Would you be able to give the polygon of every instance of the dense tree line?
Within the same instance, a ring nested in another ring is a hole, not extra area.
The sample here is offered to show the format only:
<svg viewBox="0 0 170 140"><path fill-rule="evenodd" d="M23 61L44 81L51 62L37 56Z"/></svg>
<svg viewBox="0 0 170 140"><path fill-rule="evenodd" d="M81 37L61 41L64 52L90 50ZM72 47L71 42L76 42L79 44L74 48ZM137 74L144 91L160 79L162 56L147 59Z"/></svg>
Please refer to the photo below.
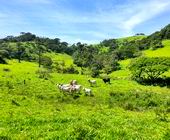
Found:
<svg viewBox="0 0 170 140"><path fill-rule="evenodd" d="M40 37L38 37L35 35L31 33L26 33L22 32L19 36L13 37L15 36L8 36L2 39L0 39L0 55L1 63L3 63L5 62L5 58L10 59L15 58L13 59L18 59L19 62L21 62L21 60L33 61L37 59L38 59L40 65L40 57L42 53L46 52L50 52L50 51L58 53L66 53L71 55L73 51L71 47L70 48L67 42L61 42L59 38L52 39Z"/></svg>
<svg viewBox="0 0 170 140"><path fill-rule="evenodd" d="M92 72L92 76L95 77L99 75L101 71L102 71L107 74L108 74L115 70L118 70L119 68L118 60L115 55L111 52L101 52L99 48L95 46L85 44L77 43L72 46L74 49L73 57L74 61L74 65L75 64L83 69L88 67Z"/></svg>

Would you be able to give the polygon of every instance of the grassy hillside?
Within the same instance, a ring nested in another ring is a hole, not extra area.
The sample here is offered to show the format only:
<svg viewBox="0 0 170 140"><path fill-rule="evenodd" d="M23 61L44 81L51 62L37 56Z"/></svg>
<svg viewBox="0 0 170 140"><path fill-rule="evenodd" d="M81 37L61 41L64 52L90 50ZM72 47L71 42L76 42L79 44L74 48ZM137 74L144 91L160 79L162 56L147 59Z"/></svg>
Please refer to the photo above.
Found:
<svg viewBox="0 0 170 140"><path fill-rule="evenodd" d="M125 80L111 80L112 85L104 84L101 79L97 79L97 86L91 88L87 80L89 76L70 74L63 74L51 73L48 80L42 79L35 72L40 69L36 63L25 62L19 63L13 60L7 65L0 64L0 123L0 139L137 139L168 139L170 134L170 125L168 121L170 115L161 111L168 109L166 103L169 103L170 94L170 90L167 88L148 86L142 86L133 81ZM78 83L93 90L94 97L85 96L83 91L79 98L74 98L71 96L64 96L56 87L55 83L67 83L72 79L76 79ZM123 65L128 63L125 61L121 61Z"/></svg>
<svg viewBox="0 0 170 140"><path fill-rule="evenodd" d="M110 74L111 80L111 84L106 84L99 78L92 78L88 75L72 74L62 74L43 68L39 68L37 63L23 61L19 63L15 60L9 60L7 64L0 64L0 140L9 139L25 139L64 139L91 139L138 139L149 140L169 139L170 135L170 90L168 87L152 86L147 86L141 85L130 79L131 74L127 67L132 59L126 59L119 62L121 69ZM83 87L89 88L92 90L93 96L86 96L82 90L80 94L66 95L59 91L56 85L58 83L68 83L75 78ZM72 57L63 53L64 54L54 53L44 53L44 55L51 57L54 63L65 63L64 67L69 67L74 64ZM150 57L157 57L166 56L170 57L170 40L164 40L163 43L165 47L154 51L150 50L144 51L143 54ZM129 41L140 40L146 37L144 36L135 36L131 37L118 39L120 44L126 40ZM95 79L98 85L91 87L88 82L88 79ZM104 48L100 48L102 52L109 50L105 46ZM73 66L80 71L80 67ZM165 74L170 76L168 72ZM12 43L9 45L14 46ZM45 75L44 79L42 75Z"/></svg>
<svg viewBox="0 0 170 140"><path fill-rule="evenodd" d="M141 35L139 36L133 36L121 38L118 39L118 41L122 42L126 41L130 42L131 41L141 40L147 37L148 36Z"/></svg>
<svg viewBox="0 0 170 140"><path fill-rule="evenodd" d="M57 62L64 62L66 66L74 65L73 64L73 60L71 56L66 54L54 53L48 53L44 54L46 55L52 58L52 59L54 63Z"/></svg>
<svg viewBox="0 0 170 140"><path fill-rule="evenodd" d="M156 50L148 50L144 51L144 55L148 56L149 57L165 57L163 56L168 57L170 57L170 40L165 40L162 42L164 46L163 48L160 48Z"/></svg>
<svg viewBox="0 0 170 140"><path fill-rule="evenodd" d="M120 61L119 62L121 69L122 70L115 71L110 74L110 77L114 79L129 79L131 74L130 73L129 69L128 71L128 66L131 60L132 59L129 59Z"/></svg>
<svg viewBox="0 0 170 140"><path fill-rule="evenodd" d="M156 50L149 50L143 51L143 56L152 57L170 57L170 40L166 40L162 41L162 42L164 46L163 48L160 48ZM119 61L120 67L121 65L121 70L113 72L114 73L110 74L110 78L111 77L115 79L128 79L130 76L130 72L127 67L128 67L128 64L129 66L131 60L134 60L132 59L129 59L125 60ZM170 71L168 72L166 72L165 75L169 77L170 77Z"/></svg>

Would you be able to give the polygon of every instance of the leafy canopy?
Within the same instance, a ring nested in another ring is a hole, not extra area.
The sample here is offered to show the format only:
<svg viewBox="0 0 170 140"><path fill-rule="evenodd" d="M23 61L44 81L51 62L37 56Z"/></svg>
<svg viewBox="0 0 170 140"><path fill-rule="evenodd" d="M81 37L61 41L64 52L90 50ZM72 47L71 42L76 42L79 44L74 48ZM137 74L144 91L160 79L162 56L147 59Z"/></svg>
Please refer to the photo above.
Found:
<svg viewBox="0 0 170 140"><path fill-rule="evenodd" d="M149 80L151 82L153 82L157 80L161 75L170 69L170 58L166 57L158 57L152 58L146 57L143 57L136 59L132 61L129 67L129 68L132 72L132 78L137 81L140 82L144 82L142 81Z"/></svg>

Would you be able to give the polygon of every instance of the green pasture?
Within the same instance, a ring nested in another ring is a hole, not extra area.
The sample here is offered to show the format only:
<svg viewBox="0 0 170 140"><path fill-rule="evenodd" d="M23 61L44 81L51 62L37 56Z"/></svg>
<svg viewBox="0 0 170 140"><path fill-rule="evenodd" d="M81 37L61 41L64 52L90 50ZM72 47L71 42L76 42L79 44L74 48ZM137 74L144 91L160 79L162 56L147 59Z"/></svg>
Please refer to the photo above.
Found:
<svg viewBox="0 0 170 140"><path fill-rule="evenodd" d="M36 71L45 69L39 68L37 63L29 62L25 62L19 63L15 60L11 60L6 64L0 64L0 139L10 139L14 140L37 139L94 139L144 139L148 140L159 139L169 139L170 135L170 89L166 87L152 86L147 86L141 85L127 78L116 78L120 76L125 77L129 76L128 72L126 73L126 67L130 60L122 61L120 62L122 69L121 71L116 71L111 81L111 85L103 83L102 79L96 78L97 86L91 87L87 80L92 78L86 75L50 73L47 79L40 78ZM84 96L83 90L79 96L64 96L64 94L60 92L56 86L57 83L69 83L72 79L76 79L83 87L91 88L94 96ZM65 56L66 65L72 64L72 58ZM63 60L63 55L57 55L52 58L56 60Z"/></svg>

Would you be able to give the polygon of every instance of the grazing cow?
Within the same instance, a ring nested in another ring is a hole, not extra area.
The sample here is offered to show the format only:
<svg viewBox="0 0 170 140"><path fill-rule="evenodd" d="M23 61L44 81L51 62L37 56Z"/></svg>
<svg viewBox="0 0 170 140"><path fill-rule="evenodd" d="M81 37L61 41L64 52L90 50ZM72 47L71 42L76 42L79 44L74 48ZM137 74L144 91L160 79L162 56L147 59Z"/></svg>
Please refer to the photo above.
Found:
<svg viewBox="0 0 170 140"><path fill-rule="evenodd" d="M87 96L88 95L91 96L92 94L92 90L88 88L83 88L83 90Z"/></svg>
<svg viewBox="0 0 170 140"><path fill-rule="evenodd" d="M69 84L57 84L57 86L61 92L62 90L63 93L68 92L66 93L71 93L70 86Z"/></svg>
<svg viewBox="0 0 170 140"><path fill-rule="evenodd" d="M71 92L73 92L80 93L82 86L80 85L74 85L72 86L71 87Z"/></svg>
<svg viewBox="0 0 170 140"><path fill-rule="evenodd" d="M64 94L66 92L70 94L73 93L80 93L81 89L82 86L80 85L73 85L73 86L69 84L57 84L58 87L60 91L62 91Z"/></svg>
<svg viewBox="0 0 170 140"><path fill-rule="evenodd" d="M76 85L77 85L77 80L71 80L70 85L73 85L71 86Z"/></svg>
<svg viewBox="0 0 170 140"><path fill-rule="evenodd" d="M90 80L89 78L88 82L89 82L91 86L96 85L96 80Z"/></svg>
<svg viewBox="0 0 170 140"><path fill-rule="evenodd" d="M103 78L104 83L107 83L112 84L110 82L110 78Z"/></svg>

